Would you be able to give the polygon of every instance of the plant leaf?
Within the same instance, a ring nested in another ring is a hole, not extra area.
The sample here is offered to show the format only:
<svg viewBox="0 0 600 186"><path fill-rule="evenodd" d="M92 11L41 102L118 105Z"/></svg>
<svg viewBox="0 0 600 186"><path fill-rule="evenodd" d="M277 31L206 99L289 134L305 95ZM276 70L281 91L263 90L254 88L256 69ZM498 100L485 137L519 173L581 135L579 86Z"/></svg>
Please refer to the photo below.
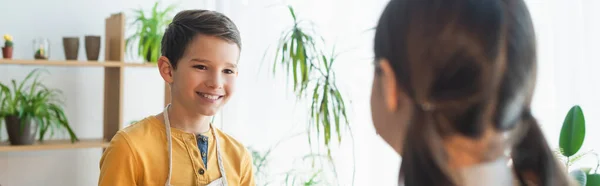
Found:
<svg viewBox="0 0 600 186"><path fill-rule="evenodd" d="M587 174L587 179L586 186L600 186L600 174Z"/></svg>
<svg viewBox="0 0 600 186"><path fill-rule="evenodd" d="M290 12L290 13L292 16L295 23L297 19L296 18L296 14L295 16L294 10L292 6L288 6L288 8Z"/></svg>
<svg viewBox="0 0 600 186"><path fill-rule="evenodd" d="M581 147L583 143L585 136L585 121L583 112L580 106L576 105L571 108L566 116L560 133L560 137L559 146L562 150L564 156L568 157L572 156L577 153Z"/></svg>
<svg viewBox="0 0 600 186"><path fill-rule="evenodd" d="M586 185L586 181L587 181L585 172L579 169L569 172L569 175L575 179L579 184L579 185L584 186Z"/></svg>

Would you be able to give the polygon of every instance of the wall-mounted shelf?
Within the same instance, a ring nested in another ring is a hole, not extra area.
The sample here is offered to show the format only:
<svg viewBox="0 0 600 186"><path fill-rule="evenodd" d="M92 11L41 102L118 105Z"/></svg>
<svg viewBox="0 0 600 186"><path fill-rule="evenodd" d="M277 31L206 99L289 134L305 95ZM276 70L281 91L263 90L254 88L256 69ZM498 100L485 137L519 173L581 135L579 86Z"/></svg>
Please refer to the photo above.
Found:
<svg viewBox="0 0 600 186"><path fill-rule="evenodd" d="M88 61L58 60L30 60L8 59L0 59L0 65L26 65L49 66L61 66L78 68L79 67L104 67L104 85L103 124L103 135L102 139L82 139L75 143L71 143L70 140L48 140L42 144L38 142L32 145L14 146L6 142L0 142L0 152L9 151L29 151L42 150L65 149L88 148L106 148L112 138L119 130L123 128L123 111L124 71L124 67L152 67L156 68L156 64L144 63L130 63L124 62L125 46L125 16L121 13L111 15L105 21L106 26L104 39L105 45L105 57L106 61ZM170 93L168 85L165 83L165 105L169 103Z"/></svg>
<svg viewBox="0 0 600 186"><path fill-rule="evenodd" d="M0 152L21 151L26 151L49 150L73 149L82 148L107 148L110 143L102 139L80 139L80 141L73 143L69 140L49 140L42 142L37 142L31 145L11 145L7 142L0 143Z"/></svg>
<svg viewBox="0 0 600 186"><path fill-rule="evenodd" d="M0 64L28 65L56 66L63 66L86 67L155 67L158 65L151 63L131 63L116 61L85 61L63 60L62 61L56 60L29 60L7 59L0 59Z"/></svg>

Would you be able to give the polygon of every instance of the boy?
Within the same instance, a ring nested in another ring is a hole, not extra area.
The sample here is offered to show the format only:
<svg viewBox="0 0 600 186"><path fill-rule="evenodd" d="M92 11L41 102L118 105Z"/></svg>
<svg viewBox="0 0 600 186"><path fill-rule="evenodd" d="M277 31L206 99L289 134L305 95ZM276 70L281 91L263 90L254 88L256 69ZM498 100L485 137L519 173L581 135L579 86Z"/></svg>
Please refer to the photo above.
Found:
<svg viewBox="0 0 600 186"><path fill-rule="evenodd" d="M142 185L243 185L241 186L254 185L251 155L243 145L225 133L211 126L210 120L232 96L237 75L237 68L241 47L240 35L235 24L227 17L217 12L205 10L187 10L177 14L166 30L162 40L162 55L159 59L158 66L161 75L171 88L171 102L161 114L149 117L120 131L114 136L100 161L99 186Z"/></svg>

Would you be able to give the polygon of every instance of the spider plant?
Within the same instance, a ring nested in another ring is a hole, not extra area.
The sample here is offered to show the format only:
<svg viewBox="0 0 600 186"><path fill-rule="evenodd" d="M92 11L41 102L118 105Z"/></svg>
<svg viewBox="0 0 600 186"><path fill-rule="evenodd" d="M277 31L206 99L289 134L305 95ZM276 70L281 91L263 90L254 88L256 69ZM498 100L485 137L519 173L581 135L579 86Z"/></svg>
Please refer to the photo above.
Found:
<svg viewBox="0 0 600 186"><path fill-rule="evenodd" d="M288 6L289 12L293 20L293 26L283 32L278 40L279 43L275 50L275 57L272 68L274 75L277 71L277 66L280 65L280 69L285 71L288 77L291 76L293 85L292 87L297 99L303 99L308 97L310 101L310 116L308 142L312 145L314 136L310 133L316 131L317 140L323 139L324 144L330 155L330 144L337 136L337 141L341 142L342 138L342 134L340 130L340 125L344 124L348 127L348 121L345 101L336 84L336 76L333 67L337 57L334 50L333 54L329 54L324 51L324 39L296 17L293 7Z"/></svg>
<svg viewBox="0 0 600 186"><path fill-rule="evenodd" d="M39 69L35 69L29 73L23 81L18 84L16 80L12 80L10 85L0 84L0 119L6 119L10 117L16 117L18 121L22 132L24 126L26 122L33 121L36 123L39 130L39 140L43 142L47 134L50 134L50 137L54 136L55 131L62 129L66 130L70 136L71 142L75 142L79 140L69 125L69 123L61 106L59 106L62 102L59 98L61 92L56 89L50 89L40 82L40 73L44 72ZM5 124L9 125L8 120ZM30 80L32 81L29 85Z"/></svg>
<svg viewBox="0 0 600 186"><path fill-rule="evenodd" d="M137 47L137 55L144 58L147 62L156 63L160 55L162 37L163 37L165 28L171 23L172 19L169 14L174 10L175 6L171 5L166 8L162 11L158 9L159 2L156 2L153 7L149 15L145 14L143 9L134 10L135 16L134 15L135 20L130 25L136 27L136 32L126 40L126 45L131 49L135 49L132 47ZM136 45L134 41L138 41Z"/></svg>

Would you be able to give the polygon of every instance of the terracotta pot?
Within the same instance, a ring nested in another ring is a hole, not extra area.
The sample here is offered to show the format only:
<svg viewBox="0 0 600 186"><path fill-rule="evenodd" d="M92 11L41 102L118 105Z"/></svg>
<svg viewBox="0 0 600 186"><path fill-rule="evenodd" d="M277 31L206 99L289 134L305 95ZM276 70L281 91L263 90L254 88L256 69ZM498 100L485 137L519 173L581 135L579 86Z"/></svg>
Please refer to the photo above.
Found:
<svg viewBox="0 0 600 186"><path fill-rule="evenodd" d="M97 61L99 56L101 40L100 36L85 36L85 41L86 55L88 60L93 61Z"/></svg>
<svg viewBox="0 0 600 186"><path fill-rule="evenodd" d="M63 45L66 59L69 60L77 60L78 56L79 44L79 38L77 37L64 37L63 40Z"/></svg>
<svg viewBox="0 0 600 186"><path fill-rule="evenodd" d="M11 145L30 145L34 143L38 128L36 123L31 119L27 119L24 121L17 116L5 116L5 122L9 139Z"/></svg>
<svg viewBox="0 0 600 186"><path fill-rule="evenodd" d="M13 47L2 47L2 50L3 58L8 59L12 59L13 51Z"/></svg>

